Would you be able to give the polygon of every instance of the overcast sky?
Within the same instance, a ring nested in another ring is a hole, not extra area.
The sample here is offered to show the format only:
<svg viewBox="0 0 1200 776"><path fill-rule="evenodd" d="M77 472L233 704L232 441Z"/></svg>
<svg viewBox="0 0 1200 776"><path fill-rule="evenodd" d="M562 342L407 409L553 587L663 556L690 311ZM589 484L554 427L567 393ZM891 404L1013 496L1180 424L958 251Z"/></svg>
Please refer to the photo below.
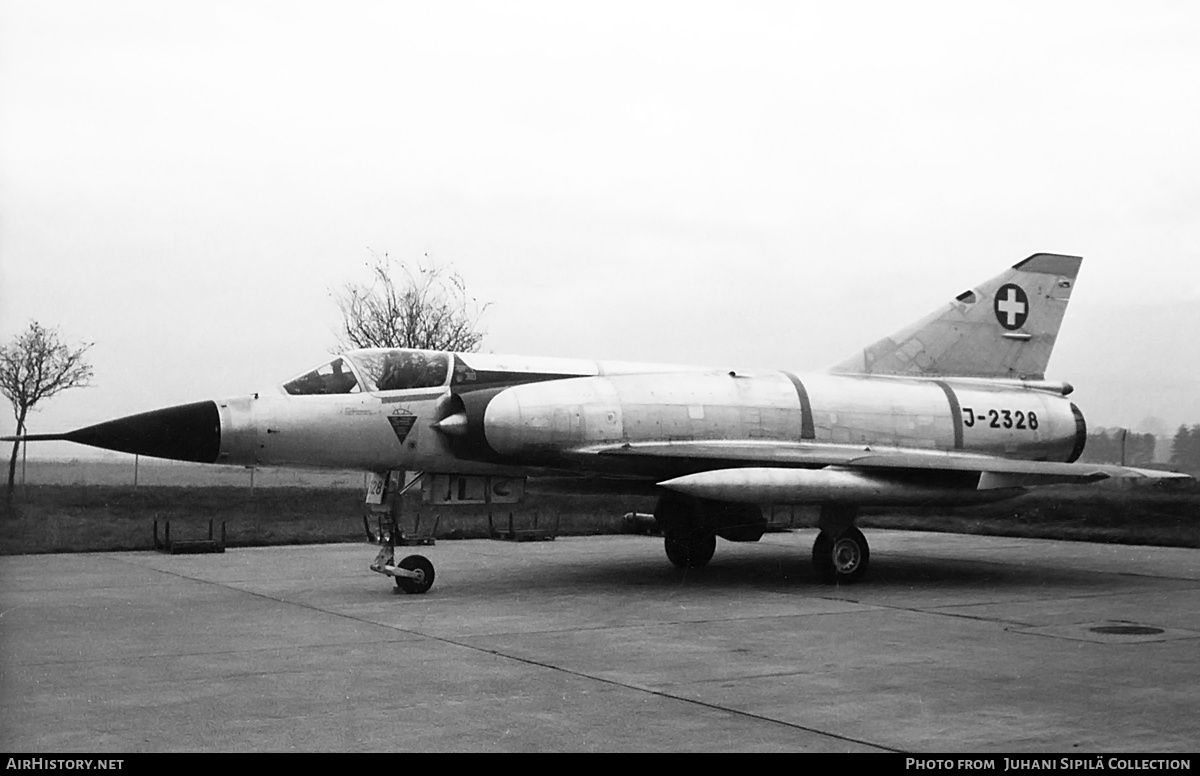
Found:
<svg viewBox="0 0 1200 776"><path fill-rule="evenodd" d="M94 387L53 398L30 421L31 432L64 430L147 409L267 388L325 359L340 317L329 293L349 281L367 281L372 250L412 261L425 255L456 270L487 309L485 351L819 371L1036 251L1084 255L1083 268L1048 376L1077 384L1076 398L1092 426L1200 423L1200 30L1200 4L1192 2L526 2L72 2L0 0L0 339L9 340L32 319L60 327L69 340L93 340Z"/></svg>

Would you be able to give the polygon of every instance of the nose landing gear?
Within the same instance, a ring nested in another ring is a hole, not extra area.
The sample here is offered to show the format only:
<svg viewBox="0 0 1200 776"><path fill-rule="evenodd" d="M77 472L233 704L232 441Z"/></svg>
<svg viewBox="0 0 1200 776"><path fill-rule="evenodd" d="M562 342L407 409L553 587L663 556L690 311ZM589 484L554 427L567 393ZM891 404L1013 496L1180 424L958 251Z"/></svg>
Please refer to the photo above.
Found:
<svg viewBox="0 0 1200 776"><path fill-rule="evenodd" d="M419 555L407 556L398 563L394 562L394 546L383 546L370 568L373 571L394 577L397 592L402 591L409 594L419 594L427 592L434 582L435 574L433 565L426 557Z"/></svg>
<svg viewBox="0 0 1200 776"><path fill-rule="evenodd" d="M401 496L421 481L422 473L418 472L416 477L406 486L394 494L387 494L390 529L385 534L381 525L379 541L382 545L375 559L369 567L372 571L393 577L395 581L395 592L404 592L410 594L423 594L431 588L435 577L434 565L425 557L420 555L410 555L395 563L395 546L417 543L433 545L433 533L414 539L406 537L400 526ZM383 476L390 479L390 473Z"/></svg>

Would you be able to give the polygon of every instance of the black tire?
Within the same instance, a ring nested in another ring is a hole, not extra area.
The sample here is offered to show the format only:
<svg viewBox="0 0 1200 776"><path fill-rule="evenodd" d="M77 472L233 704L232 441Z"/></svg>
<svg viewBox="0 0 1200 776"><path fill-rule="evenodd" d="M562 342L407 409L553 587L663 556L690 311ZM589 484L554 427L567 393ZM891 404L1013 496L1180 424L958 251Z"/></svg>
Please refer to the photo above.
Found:
<svg viewBox="0 0 1200 776"><path fill-rule="evenodd" d="M820 532L813 545L813 565L821 581L827 584L849 584L860 580L866 572L869 562L869 546L865 537L860 530L853 526L834 540L825 532Z"/></svg>
<svg viewBox="0 0 1200 776"><path fill-rule="evenodd" d="M716 534L709 531L697 530L668 531L664 537L664 546L668 558L673 565L680 568L700 568L705 566L712 558L715 552L716 542Z"/></svg>
<svg viewBox="0 0 1200 776"><path fill-rule="evenodd" d="M671 492L665 492L660 496L653 513L656 526L664 536L673 533L681 534L691 529L697 518L697 508L695 499Z"/></svg>
<svg viewBox="0 0 1200 776"><path fill-rule="evenodd" d="M831 543L827 533L821 531L815 539L812 550L812 559L814 570L819 581L829 584L835 582L833 571L831 548Z"/></svg>
<svg viewBox="0 0 1200 776"><path fill-rule="evenodd" d="M425 556L413 555L405 558L398 564L398 568L416 572L422 576L418 579L403 577L394 577L397 588L409 594L422 594L428 591L434 582L435 574L433 565Z"/></svg>

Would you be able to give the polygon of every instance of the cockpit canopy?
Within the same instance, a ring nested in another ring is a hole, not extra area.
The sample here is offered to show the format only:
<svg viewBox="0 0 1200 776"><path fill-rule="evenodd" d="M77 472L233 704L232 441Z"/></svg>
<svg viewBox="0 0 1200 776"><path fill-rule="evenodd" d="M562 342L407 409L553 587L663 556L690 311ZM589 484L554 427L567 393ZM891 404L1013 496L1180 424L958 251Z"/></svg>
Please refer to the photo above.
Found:
<svg viewBox="0 0 1200 776"><path fill-rule="evenodd" d="M440 387L446 384L450 370L450 357L445 353L405 349L364 349L351 351L328 363L284 383L283 390L291 395L345 394L363 391L376 392Z"/></svg>
<svg viewBox="0 0 1200 776"><path fill-rule="evenodd" d="M445 353L405 349L364 349L349 352L345 356L352 360L370 391L385 391L440 387L446 384L450 368L450 357Z"/></svg>

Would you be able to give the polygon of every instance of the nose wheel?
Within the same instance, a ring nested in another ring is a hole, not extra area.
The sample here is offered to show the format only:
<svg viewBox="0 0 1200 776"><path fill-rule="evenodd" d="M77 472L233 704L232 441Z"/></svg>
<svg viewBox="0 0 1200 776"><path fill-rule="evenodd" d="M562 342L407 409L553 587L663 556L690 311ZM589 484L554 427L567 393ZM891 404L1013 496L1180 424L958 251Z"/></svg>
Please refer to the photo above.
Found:
<svg viewBox="0 0 1200 776"><path fill-rule="evenodd" d="M835 538L825 531L820 532L813 545L813 565L820 579L827 584L846 584L858 581L866 572L869 561L869 548L866 538L858 528L852 526Z"/></svg>
<svg viewBox="0 0 1200 776"><path fill-rule="evenodd" d="M422 555L413 555L406 557L398 563L394 563L394 546L384 546L380 551L374 562L369 566L372 571L391 576L395 579L396 591L411 594L421 594L426 592L432 587L435 576L434 565Z"/></svg>
<svg viewBox="0 0 1200 776"><path fill-rule="evenodd" d="M427 592L432 586L435 576L433 564L424 556L412 555L403 559L396 568L396 572L408 572L402 576L398 573L394 573L396 588L410 594L421 594Z"/></svg>

